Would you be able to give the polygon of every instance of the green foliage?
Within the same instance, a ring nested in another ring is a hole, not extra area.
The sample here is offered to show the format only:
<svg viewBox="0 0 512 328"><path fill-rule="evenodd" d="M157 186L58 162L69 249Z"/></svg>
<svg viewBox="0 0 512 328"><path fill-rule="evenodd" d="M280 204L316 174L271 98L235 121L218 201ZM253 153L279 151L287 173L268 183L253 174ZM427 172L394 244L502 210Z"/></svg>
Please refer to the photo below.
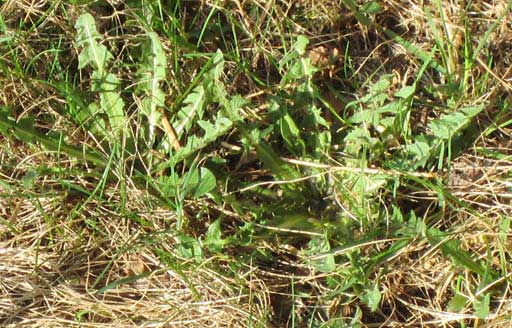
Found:
<svg viewBox="0 0 512 328"><path fill-rule="evenodd" d="M209 62L205 67L207 69L202 76L202 80L199 85L194 88L186 97L183 101L183 105L177 113L173 126L178 136L180 136L191 128L196 119L202 120L204 114L204 110L206 106L214 102L219 102L219 97L218 93L219 88L223 87L223 81L221 81L221 77L224 67L224 60L222 52L219 50L214 54Z"/></svg>
<svg viewBox="0 0 512 328"><path fill-rule="evenodd" d="M219 138L231 130L234 121L242 120L238 112L245 103L242 97L236 96L229 101L223 89L223 83L220 79L224 63L223 55L221 51L217 51L210 61L208 69L203 75L203 80L185 98L183 102L185 105L177 113L173 125L174 129L180 136L192 129L193 126L198 126L203 133L188 133L185 145L173 154L174 161L177 162L187 158L193 154L214 142ZM228 107L227 109L228 114L222 111L218 111L215 117L213 114L213 122L209 120L203 120L204 108L208 105L216 102Z"/></svg>
<svg viewBox="0 0 512 328"><path fill-rule="evenodd" d="M95 116L101 113L107 115L110 126L114 135L120 135L126 125L126 118L124 112L124 102L118 91L120 84L119 79L113 74L108 69L109 62L113 59L113 55L109 52L106 46L97 42L101 37L97 31L94 17L88 13L81 14L76 22L75 27L77 34L75 41L78 48L81 49L78 60L78 69L83 69L89 65L93 70L91 77L92 81L91 90L99 93L100 100L99 105L95 103L90 103L87 113L84 108L81 112L75 113L75 118L81 123L85 122L89 116ZM98 132L106 133L104 124L100 119L98 124L92 127Z"/></svg>
<svg viewBox="0 0 512 328"><path fill-rule="evenodd" d="M99 295L103 294L115 288L124 284L128 284L133 283L141 279L148 277L151 273L152 272L146 272L141 274L130 276L117 280L116 280L97 290L96 294Z"/></svg>
<svg viewBox="0 0 512 328"><path fill-rule="evenodd" d="M210 251L215 252L221 252L224 246L228 243L228 239L222 239L221 220L222 219L218 219L209 225L203 244L207 246Z"/></svg>
<svg viewBox="0 0 512 328"><path fill-rule="evenodd" d="M447 307L447 311L454 312L460 312L465 308L467 301L466 297L465 297L459 293L456 293L450 300Z"/></svg>
<svg viewBox="0 0 512 328"><path fill-rule="evenodd" d="M450 145L454 139L461 137L465 129L474 117L482 111L485 107L482 105L461 108L451 113L443 115L441 117L430 122L428 126L432 134L422 134L415 136L413 143L406 145L403 149L404 153L401 165L402 168L415 169L425 166L429 160L438 155L440 150Z"/></svg>
<svg viewBox="0 0 512 328"><path fill-rule="evenodd" d="M486 277L488 273L487 268L482 264L472 259L470 253L461 249L459 241L447 238L447 236L437 229L431 228L426 231L426 236L430 244L440 248L443 254L451 259L455 265L463 267L483 277ZM497 276L497 272L492 272L489 274L493 277Z"/></svg>
<svg viewBox="0 0 512 328"><path fill-rule="evenodd" d="M201 263L203 255L203 250L199 241L193 237L182 234L177 236L178 242L176 246L176 251L178 256L187 259L194 259L197 264Z"/></svg>
<svg viewBox="0 0 512 328"><path fill-rule="evenodd" d="M361 300L366 303L372 312L374 312L377 310L381 300L381 293L377 284L373 288L365 290L361 297Z"/></svg>
<svg viewBox="0 0 512 328"><path fill-rule="evenodd" d="M142 53L138 73L139 83L136 90L144 95L141 101L141 113L147 118L149 126L148 133L148 145L150 148L154 141L155 134L154 130L160 120L161 116L159 109L164 107L165 95L160 86L166 79L167 58L158 36L155 32L148 32L148 42L142 46Z"/></svg>
<svg viewBox="0 0 512 328"><path fill-rule="evenodd" d="M356 1L352 0L343 0L343 2L354 14L359 23L364 24L362 25L368 26L372 25L371 17L379 13L383 10L379 3L375 1L369 1L360 6L357 5Z"/></svg>
<svg viewBox="0 0 512 328"><path fill-rule="evenodd" d="M178 120L175 124L174 128L177 134L180 135L184 132L190 129L192 125L194 117L195 116L202 118L203 114L206 97L206 93L203 85L199 85L198 87L194 88L190 94L185 98L183 102L186 106L182 107L182 109L178 112L177 116Z"/></svg>
<svg viewBox="0 0 512 328"><path fill-rule="evenodd" d="M328 239L322 237L309 240L309 247L305 255L313 256L323 254L322 256L317 259L310 260L310 264L317 270L321 272L333 272L336 268L335 260L333 254L328 253L331 250Z"/></svg>
<svg viewBox="0 0 512 328"><path fill-rule="evenodd" d="M180 197L178 198L190 197L195 199L203 196L214 189L216 186L216 181L215 177L211 171L204 167L199 168L194 167L181 177L175 174L160 177L158 181L159 188L166 197Z"/></svg>
<svg viewBox="0 0 512 328"><path fill-rule="evenodd" d="M281 83L283 86L294 81L306 80L308 84L311 84L311 79L314 73L319 70L311 64L311 59L306 57L306 48L310 41L305 36L299 35L291 51L283 57L279 63L279 68L282 73L284 73Z"/></svg>
<svg viewBox="0 0 512 328"><path fill-rule="evenodd" d="M412 43L408 33L395 33L379 24L389 24L388 9L376 1L342 0L351 13L335 13L335 20L353 15L348 35L342 25L344 56L329 72L313 64L314 50L341 46L325 35L315 35L307 18L317 13L297 13L303 2L286 9L304 21L272 17L283 12L282 2L273 2L264 8L249 1L235 10L221 1L205 3L130 0L115 8L115 19L101 15L101 30L108 38L99 33L94 16L85 12L77 18L75 45L79 52L78 70L65 69L65 42L38 55L51 54L45 79L35 80L30 74L38 68L36 59L22 66L22 58L32 50L21 47L29 34L12 34L14 23L0 19L1 73L24 82L29 96L42 85L58 95L42 109L25 105L0 110L0 134L33 145L58 153L56 168L39 169L26 164L9 167L0 187L10 192L35 189L51 180L51 194L66 189L88 197L76 206L66 223L86 226L84 235L98 234L108 239L97 219L78 215L85 206L97 201L97 211L108 208L130 223L134 238L141 241L171 270L177 273L199 303L202 299L190 279L188 268L212 268L239 284L256 269L289 270L292 280L290 323L306 326L297 307L305 298L310 327L356 327L380 317L384 289L379 281L401 256L415 257L424 245L440 252L428 253L451 260L454 269L470 273L465 290L457 286L445 309L461 313L471 307L478 318L489 318L492 297L509 270L507 246L511 220L503 213L496 236L497 250L488 246L487 262L464 248L451 228L452 210L470 214L475 210L443 184L444 166L471 144L483 125L482 138L499 138L510 124L508 99L489 84L500 65L486 46L512 5L503 9L480 40L464 35L464 48L453 43L453 33L469 33L474 27L467 15L461 15L465 30L446 19L444 12L427 11L426 37L433 37L429 53ZM146 192L141 202L150 209L164 207L176 214L157 220L118 204L129 200L129 186ZM397 44L406 50L414 67L396 68L373 55L384 49L395 52ZM70 5L56 0L38 22L19 21L33 31L47 33L44 26L54 24L49 15ZM76 11L86 7L95 12L112 12L110 1L74 1ZM145 274L109 281L98 293L104 293L151 275ZM181 147L169 144L168 132L157 129L163 114L170 120ZM478 154L502 162L511 160L507 152L479 147ZM84 161L84 167L63 171L60 153ZM94 287L109 277L118 252L96 276ZM295 285L294 275L308 265L316 281L305 279ZM66 135L70 118L84 129ZM473 71L476 62L485 57L489 70ZM71 146L82 133L87 136L82 147ZM109 162L91 148L112 153ZM88 309L77 313L77 319L87 322ZM12 233L24 230L2 219ZM483 112L487 116L478 126L471 123ZM291 269L290 262L303 260L302 266ZM372 55L364 53L370 46L379 43ZM495 268L494 254L499 253L500 270ZM361 44L354 44L351 34L361 36ZM348 317L343 312L345 306L354 311ZM441 1L433 1L433 8L440 10ZM54 135L50 130L57 125L61 133ZM116 145L105 148L105 140ZM335 304L326 312L325 304ZM124 131L135 131L128 138Z"/></svg>
<svg viewBox="0 0 512 328"><path fill-rule="evenodd" d="M96 164L102 165L106 162L100 155L93 151L88 149L81 149L78 147L70 145L60 138L49 135L45 135L37 131L34 127L34 121L31 119L24 119L17 122L14 119L10 114L7 108L0 108L0 133L6 136L13 136L22 141L29 144L39 143L50 151L63 152L69 156Z"/></svg>
<svg viewBox="0 0 512 328"><path fill-rule="evenodd" d="M475 311L475 315L479 318L484 319L488 318L488 317L490 313L490 303L491 295L490 293L486 293L482 296L477 298L473 303L473 307Z"/></svg>
<svg viewBox="0 0 512 328"><path fill-rule="evenodd" d="M224 135L231 131L233 125L232 121L218 113L216 118L215 118L213 123L205 120L199 120L196 122L203 132L202 135L193 134L188 136L186 144L180 149L174 153L174 157L177 161L185 159L189 157L196 152L208 146Z"/></svg>

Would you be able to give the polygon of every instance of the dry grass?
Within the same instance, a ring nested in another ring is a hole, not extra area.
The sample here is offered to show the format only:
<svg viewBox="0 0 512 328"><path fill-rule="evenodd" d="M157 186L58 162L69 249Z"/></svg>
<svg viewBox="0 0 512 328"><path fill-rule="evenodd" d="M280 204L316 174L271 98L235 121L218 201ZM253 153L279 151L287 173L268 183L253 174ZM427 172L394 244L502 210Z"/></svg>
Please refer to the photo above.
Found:
<svg viewBox="0 0 512 328"><path fill-rule="evenodd" d="M309 266L301 249L258 240L250 247L271 254L268 260L236 265L246 249L230 248L225 256L208 254L199 264L176 253L178 239L174 232L176 213L130 179L131 166L113 168L113 174L127 178L124 186L108 180L95 197L63 187L62 181L92 192L103 180L98 176L82 174L90 169L72 158L60 157L38 146L0 135L0 326L9 327L225 327L291 326L291 316L296 316L295 326L308 326L307 318L314 315L325 322L334 317L352 317L362 308L361 322L368 327L461 327L461 322L474 327L512 327L512 298L509 284L512 256L509 231L501 223L512 215L510 170L512 166L511 130L499 126L490 133L482 133L503 109L496 107L499 99L510 97L512 89L512 15L508 12L482 47L475 66L464 71L464 34L467 29L474 43L482 40L489 29L506 10L507 1L473 1L467 8L454 1L440 0L443 18L435 5L421 1L385 1L376 26L362 26L346 7L331 1L252 1L213 1L183 2L191 13L216 7L222 11L231 11L246 33L238 40L242 58L251 58L251 67L258 76L276 80L272 62L282 51L281 35L290 40L294 34L306 34L312 41L309 54L325 64L322 76L354 98L366 95L368 78L376 72L395 74L392 90L412 82L423 63L402 45L389 39L382 28L391 29L418 48L428 53L437 42L426 18L429 7L435 25L442 31L441 41L450 47L446 65L454 79L467 81L458 98L464 104L484 103L487 109L474 124L479 133L474 146L452 160L450 175L446 171L443 189L458 201L441 205L438 190L425 188L401 195L405 210L415 210L435 228L450 228L450 237L461 241L461 247L501 274L490 286L483 283L481 277L462 267L457 267L438 247L419 237L368 274L380 287L382 300L377 311L373 312L346 292L331 296L327 278L336 278L339 273L319 273ZM57 36L61 37L70 62L61 63L63 71L72 70L76 63L76 54L72 51L73 21L65 16L62 8L68 8L71 17L77 16L77 9L70 5L60 5L49 11L52 1L5 1L0 10L16 47L0 54L0 104L13 107L17 117L36 116L36 128L46 132L64 132L72 145L90 144L100 148L102 143L74 124L59 110L68 100L43 82L49 73L45 65L53 58L43 50L53 48ZM469 302L460 312L449 312L446 308L456 289L470 301L493 289L488 320L479 320ZM436 99L421 99L414 115L420 123L434 118L433 109L447 96L441 95ZM171 93L188 84L202 63L192 64L183 76L173 76L167 86ZM230 87L245 95L258 95L258 85L241 73ZM36 29L30 33L14 35L20 21L30 25L41 18L50 32ZM428 70L421 83L434 86L447 83L433 70ZM390 242L377 242L360 247L361 254L384 251ZM223 207L223 214L237 224L247 219ZM195 236L203 235L206 222L199 222L189 232ZM221 42L206 40L202 50L214 52ZM106 26L116 20L111 8L104 9L113 15L98 17ZM164 263L154 250L172 255L173 263ZM348 65L348 59L354 73L348 80L340 66ZM20 77L14 65L33 65ZM122 77L126 84L133 79L133 71L128 68ZM102 293L96 290L113 282L120 282ZM13 63L7 53L16 50L18 63ZM192 201L185 210L194 212L200 206ZM198 27L208 19L206 13L199 15ZM39 172L34 182L26 181L34 170ZM341 112L343 104L333 100L331 105ZM249 11L259 7L258 21ZM347 261L340 268L350 270L352 265ZM132 40L121 40L117 44L120 48ZM470 18L471 26L464 26L464 17ZM325 90L327 100L336 98ZM482 149L501 155L498 159ZM127 277L138 277L132 281L121 280ZM228 63L228 69L235 71L233 63ZM293 17L292 23L281 17ZM506 111L501 117L511 118Z"/></svg>
<svg viewBox="0 0 512 328"><path fill-rule="evenodd" d="M268 293L264 286L248 268L246 273L240 272L239 282L235 283L224 270L221 260L218 273L204 266L182 271L177 268L185 265L187 260L183 259L173 268L165 265L154 255L153 248L172 251L175 247L173 235L166 232L165 223L173 219L173 213L156 209L139 212L140 217L148 218L153 226L142 231L134 226L133 222L122 218L106 208L91 207L72 220L67 219L71 201L56 197L34 200L19 197L3 198L2 207L4 211L1 217L9 222L2 224L0 250L0 319L4 327L66 327L73 326L96 327L165 327L174 326L193 327L202 326L245 327L267 315ZM123 283L99 295L92 287L105 268L104 276L99 281L100 287L128 276L141 275L139 280ZM149 246L140 241L143 234ZM219 260L211 257L205 263ZM130 204L137 204L136 199L130 199ZM85 221L91 221L88 226L83 227Z"/></svg>

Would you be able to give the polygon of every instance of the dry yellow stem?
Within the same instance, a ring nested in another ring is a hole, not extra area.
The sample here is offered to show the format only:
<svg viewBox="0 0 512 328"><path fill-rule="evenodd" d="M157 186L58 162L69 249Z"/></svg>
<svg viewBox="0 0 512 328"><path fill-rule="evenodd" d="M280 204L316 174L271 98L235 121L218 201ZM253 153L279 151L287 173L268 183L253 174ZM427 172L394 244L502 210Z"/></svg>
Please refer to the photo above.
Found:
<svg viewBox="0 0 512 328"><path fill-rule="evenodd" d="M166 133L169 139L170 144L173 146L174 150L178 150L181 149L177 134L164 113L162 113L162 123L164 130Z"/></svg>

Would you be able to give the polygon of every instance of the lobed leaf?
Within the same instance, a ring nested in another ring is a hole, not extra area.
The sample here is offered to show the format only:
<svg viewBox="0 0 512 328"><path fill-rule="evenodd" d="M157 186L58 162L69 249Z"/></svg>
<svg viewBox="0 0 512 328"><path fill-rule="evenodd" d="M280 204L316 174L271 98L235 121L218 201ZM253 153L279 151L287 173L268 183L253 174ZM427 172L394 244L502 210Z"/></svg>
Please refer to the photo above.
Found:
<svg viewBox="0 0 512 328"><path fill-rule="evenodd" d="M149 134L148 138L152 144L154 137L154 130L161 117L158 107L164 107L165 99L165 95L161 88L161 84L166 78L167 58L159 38L155 32L149 32L147 46L142 47L142 59L139 65L138 76L140 81L136 91L142 92L144 96L141 102L141 113L147 117L149 125Z"/></svg>
<svg viewBox="0 0 512 328"><path fill-rule="evenodd" d="M99 44L97 40L100 38L96 28L94 17L88 13L81 14L76 22L75 27L77 31L76 41L78 48L83 48L79 56L79 61L78 68L81 69L89 65L94 69L91 77L93 81L91 88L92 91L98 91L100 94L100 110L108 116L110 125L115 135L122 131L126 121L124 110L124 102L117 91L119 87L120 83L119 79L113 74L106 71L107 64L113 57L104 45ZM84 122L88 113L95 115L96 105L88 106L91 111L81 111L78 120ZM105 132L105 129L97 129L97 131Z"/></svg>

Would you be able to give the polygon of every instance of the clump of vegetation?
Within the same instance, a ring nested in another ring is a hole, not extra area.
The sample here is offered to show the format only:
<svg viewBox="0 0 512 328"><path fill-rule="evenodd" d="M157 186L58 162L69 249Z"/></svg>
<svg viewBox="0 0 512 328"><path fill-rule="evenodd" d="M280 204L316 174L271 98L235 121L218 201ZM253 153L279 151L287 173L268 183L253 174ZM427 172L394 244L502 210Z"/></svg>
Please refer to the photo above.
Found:
<svg viewBox="0 0 512 328"><path fill-rule="evenodd" d="M0 323L4 326L202 326L271 327L470 326L501 327L510 320L510 144L510 51L511 4L506 1L473 2L458 6L448 1L283 1L47 1L7 1L0 9L0 195Z"/></svg>

